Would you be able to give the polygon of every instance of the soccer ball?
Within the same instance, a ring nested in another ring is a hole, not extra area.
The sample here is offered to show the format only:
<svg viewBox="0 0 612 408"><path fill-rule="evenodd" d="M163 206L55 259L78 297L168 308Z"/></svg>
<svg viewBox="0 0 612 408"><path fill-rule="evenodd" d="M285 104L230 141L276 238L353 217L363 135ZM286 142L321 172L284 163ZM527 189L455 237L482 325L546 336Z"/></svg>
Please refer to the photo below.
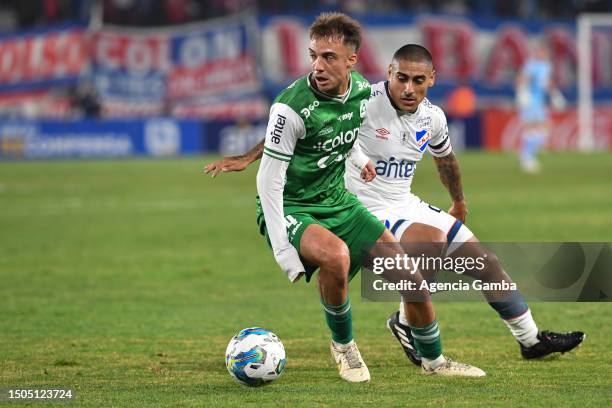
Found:
<svg viewBox="0 0 612 408"><path fill-rule="evenodd" d="M239 332L232 338L227 347L225 360L228 371L236 380L245 385L252 386L260 386L270 382L278 378L283 372L286 362L284 346L276 335L270 331L259 327L245 328Z"/></svg>

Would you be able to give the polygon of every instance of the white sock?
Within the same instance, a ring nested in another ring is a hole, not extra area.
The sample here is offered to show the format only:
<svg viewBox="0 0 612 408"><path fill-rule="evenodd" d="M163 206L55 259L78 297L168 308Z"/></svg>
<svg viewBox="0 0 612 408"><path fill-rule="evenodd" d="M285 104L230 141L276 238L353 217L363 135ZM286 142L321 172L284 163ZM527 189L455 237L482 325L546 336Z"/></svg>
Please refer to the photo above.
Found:
<svg viewBox="0 0 612 408"><path fill-rule="evenodd" d="M530 347L538 343L539 341L537 337L538 329L536 324L532 317L530 309L528 309L526 313L516 318L508 320L503 320L510 330L512 334L520 343L526 347Z"/></svg>
<svg viewBox="0 0 612 408"><path fill-rule="evenodd" d="M433 370L439 367L446 361L445 357L441 354L440 356L433 360L428 359L424 357L422 357L422 364L425 369L429 370Z"/></svg>
<svg viewBox="0 0 612 408"><path fill-rule="evenodd" d="M405 309L403 299L400 303L399 310L399 321L402 325L409 326L409 322L408 321L405 313Z"/></svg>

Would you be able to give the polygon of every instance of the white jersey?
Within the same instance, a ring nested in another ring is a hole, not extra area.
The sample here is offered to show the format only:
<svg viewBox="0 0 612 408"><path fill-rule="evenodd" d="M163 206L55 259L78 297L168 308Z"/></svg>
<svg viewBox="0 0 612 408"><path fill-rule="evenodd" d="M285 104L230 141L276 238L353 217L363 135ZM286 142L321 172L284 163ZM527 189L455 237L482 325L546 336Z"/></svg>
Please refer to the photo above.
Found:
<svg viewBox="0 0 612 408"><path fill-rule="evenodd" d="M371 212L382 207L396 206L414 199L410 189L417 163L421 159L426 148L433 156L442 157L452 153L446 118L442 110L425 98L419 105L415 114L396 110L388 94L387 81L371 85L371 97L367 104L366 116L361 125L357 142L365 154L373 161L377 176L372 182L366 183L360 178L360 171L354 166L346 165L345 184Z"/></svg>

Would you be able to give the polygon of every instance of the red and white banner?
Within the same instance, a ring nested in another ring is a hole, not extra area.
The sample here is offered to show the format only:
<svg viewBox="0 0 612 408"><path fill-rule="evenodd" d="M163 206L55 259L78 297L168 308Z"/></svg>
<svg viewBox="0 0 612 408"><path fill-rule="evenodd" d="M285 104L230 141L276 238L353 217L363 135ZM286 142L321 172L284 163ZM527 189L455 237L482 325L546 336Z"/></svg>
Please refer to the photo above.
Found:
<svg viewBox="0 0 612 408"><path fill-rule="evenodd" d="M41 31L28 31L13 35L0 37L0 91L25 90L51 86L58 83L65 83L76 82L79 76L89 63L89 45L86 27L72 25L67 27L52 28Z"/></svg>
<svg viewBox="0 0 612 408"><path fill-rule="evenodd" d="M482 112L482 147L488 150L516 150L520 147L522 135L525 130L525 125L514 110L506 109L487 109ZM577 112L573 110L562 112L556 112L551 115L549 134L546 144L549 150L574 150L578 148L579 135L581 131L578 121ZM593 133L595 149L612 149L612 107L601 107L594 110L594 128Z"/></svg>
<svg viewBox="0 0 612 408"><path fill-rule="evenodd" d="M563 87L573 86L576 80L577 56L575 33L573 25L547 24L526 26L520 23L509 23L497 24L461 18L411 15L405 14L386 19L360 18L364 31L357 69L370 80L379 80L386 77L387 68L395 51L407 43L417 43L426 46L433 55L438 82L461 84L469 82L479 91L501 87L511 87L521 66L528 56L531 47L540 40L546 40L550 47L556 83ZM273 82L284 83L308 72L310 68L308 53L308 20L296 17L283 16L270 18L262 26L263 60L264 71ZM593 79L596 87L612 87L612 72L609 59L612 52L612 32L603 30L594 32L593 45Z"/></svg>
<svg viewBox="0 0 612 408"><path fill-rule="evenodd" d="M123 105L132 105L140 107L131 111L170 113L176 105L193 99L214 98L222 100L231 96L260 91L261 85L258 74L255 47L258 34L256 22L250 17L239 16L190 25L155 29L123 29L115 27L105 27L93 36L93 51L94 81L107 111L116 111L116 107Z"/></svg>

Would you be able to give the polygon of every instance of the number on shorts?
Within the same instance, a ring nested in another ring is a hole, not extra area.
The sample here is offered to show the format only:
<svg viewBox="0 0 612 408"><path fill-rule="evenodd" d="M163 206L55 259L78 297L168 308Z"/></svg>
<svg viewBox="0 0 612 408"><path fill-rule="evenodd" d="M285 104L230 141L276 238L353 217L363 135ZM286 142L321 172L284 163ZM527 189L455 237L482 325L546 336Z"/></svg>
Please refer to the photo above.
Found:
<svg viewBox="0 0 612 408"><path fill-rule="evenodd" d="M430 205L428 205L429 208L434 211L438 213L442 212L441 211L441 209L437 207Z"/></svg>

